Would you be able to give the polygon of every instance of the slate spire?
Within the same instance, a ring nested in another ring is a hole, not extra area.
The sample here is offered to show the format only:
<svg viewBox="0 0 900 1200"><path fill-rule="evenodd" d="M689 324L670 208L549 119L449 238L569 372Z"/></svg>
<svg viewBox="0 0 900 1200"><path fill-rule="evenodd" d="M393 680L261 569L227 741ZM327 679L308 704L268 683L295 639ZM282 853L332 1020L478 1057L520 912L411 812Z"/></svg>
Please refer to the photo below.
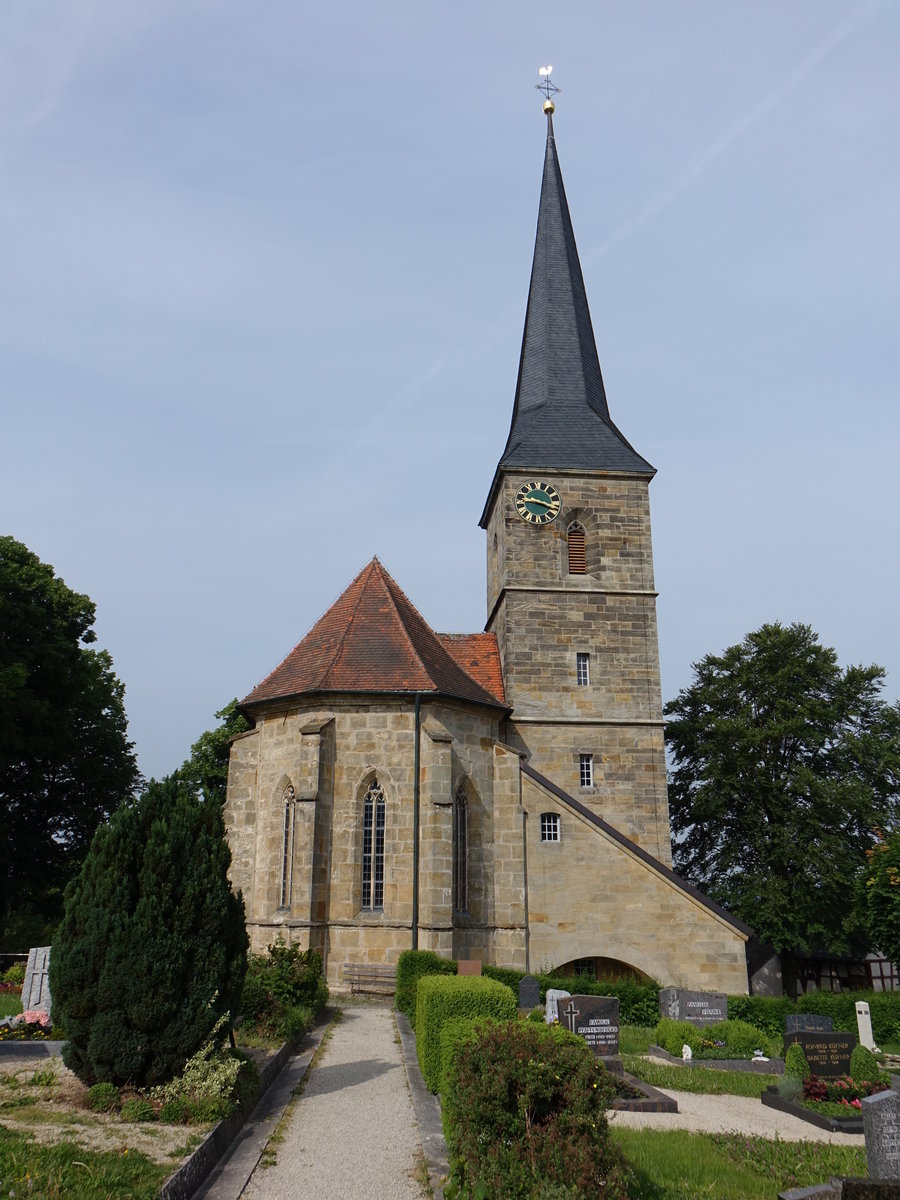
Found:
<svg viewBox="0 0 900 1200"><path fill-rule="evenodd" d="M611 419L594 338L588 303L556 149L552 112L547 112L547 140L532 270L513 414L506 447L499 461L482 525L503 469L555 469L611 470L652 476L656 470L636 452Z"/></svg>

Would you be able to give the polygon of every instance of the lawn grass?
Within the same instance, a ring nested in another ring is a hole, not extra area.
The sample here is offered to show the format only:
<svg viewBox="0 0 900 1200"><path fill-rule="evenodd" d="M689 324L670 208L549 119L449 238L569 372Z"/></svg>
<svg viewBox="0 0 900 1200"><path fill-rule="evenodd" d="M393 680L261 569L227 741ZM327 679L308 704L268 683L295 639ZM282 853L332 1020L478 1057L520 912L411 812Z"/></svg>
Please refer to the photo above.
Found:
<svg viewBox="0 0 900 1200"><path fill-rule="evenodd" d="M17 1015L23 1011L20 994L9 992L4 993L0 993L0 1018L7 1016Z"/></svg>
<svg viewBox="0 0 900 1200"><path fill-rule="evenodd" d="M631 1171L628 1194L630 1200L771 1200L778 1190L821 1183L836 1175L866 1175L865 1150L810 1142L783 1142L732 1134L696 1134L683 1131L639 1130L612 1127L612 1136L627 1157Z"/></svg>
<svg viewBox="0 0 900 1200"><path fill-rule="evenodd" d="M620 1029L620 1054L646 1054L655 1038L655 1029L651 1027L628 1026L622 1025Z"/></svg>
<svg viewBox="0 0 900 1200"><path fill-rule="evenodd" d="M28 1135L8 1130L0 1126L0 1179L5 1194L27 1196L32 1200L106 1200L112 1196L127 1197L131 1200L154 1200L164 1179L171 1173L171 1167L155 1164L140 1152L124 1150L120 1152L93 1152L68 1142L43 1146Z"/></svg>
<svg viewBox="0 0 900 1200"><path fill-rule="evenodd" d="M634 1054L623 1054L623 1064L626 1071L645 1082L660 1088L715 1095L724 1094L752 1097L760 1097L767 1087L777 1084L778 1076L747 1071L731 1071L700 1067L684 1067L652 1063Z"/></svg>

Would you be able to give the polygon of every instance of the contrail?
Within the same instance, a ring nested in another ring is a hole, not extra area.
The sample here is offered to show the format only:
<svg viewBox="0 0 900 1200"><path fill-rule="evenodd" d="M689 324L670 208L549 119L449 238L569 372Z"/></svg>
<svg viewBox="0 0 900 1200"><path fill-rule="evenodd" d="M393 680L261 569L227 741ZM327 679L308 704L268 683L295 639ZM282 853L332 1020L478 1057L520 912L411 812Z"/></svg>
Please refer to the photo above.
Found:
<svg viewBox="0 0 900 1200"><path fill-rule="evenodd" d="M862 26L876 17L885 7L886 0L871 0L846 20L840 23L815 46L787 77L784 82L761 99L743 116L708 146L695 154L683 169L674 176L640 212L628 220L612 235L587 255L585 261L594 262L673 202L710 164L752 127L758 120L780 104L816 66Z"/></svg>

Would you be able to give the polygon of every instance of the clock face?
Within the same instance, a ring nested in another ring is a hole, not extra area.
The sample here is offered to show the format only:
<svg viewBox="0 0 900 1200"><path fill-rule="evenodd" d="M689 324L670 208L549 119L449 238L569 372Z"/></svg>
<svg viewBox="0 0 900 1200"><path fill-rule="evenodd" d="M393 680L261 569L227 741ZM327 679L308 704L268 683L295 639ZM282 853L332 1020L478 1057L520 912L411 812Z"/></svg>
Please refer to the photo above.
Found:
<svg viewBox="0 0 900 1200"><path fill-rule="evenodd" d="M537 525L549 524L558 516L561 506L561 499L555 488L547 482L536 481L525 484L518 489L515 498L516 509L520 517L526 522Z"/></svg>

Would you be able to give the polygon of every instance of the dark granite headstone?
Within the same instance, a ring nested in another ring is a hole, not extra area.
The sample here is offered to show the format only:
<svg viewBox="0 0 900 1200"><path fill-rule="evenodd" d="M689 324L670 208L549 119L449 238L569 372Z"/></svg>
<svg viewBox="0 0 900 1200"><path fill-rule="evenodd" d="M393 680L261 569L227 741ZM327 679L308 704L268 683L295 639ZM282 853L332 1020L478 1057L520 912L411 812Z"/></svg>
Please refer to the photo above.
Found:
<svg viewBox="0 0 900 1200"><path fill-rule="evenodd" d="M900 1181L900 1093L889 1090L864 1098L861 1103L863 1117L868 1173L871 1179Z"/></svg>
<svg viewBox="0 0 900 1200"><path fill-rule="evenodd" d="M661 1016L677 1020L687 1020L699 1028L728 1020L728 1011L727 998L725 994L703 992L671 987L659 991L659 1008Z"/></svg>
<svg viewBox="0 0 900 1200"><path fill-rule="evenodd" d="M534 976L526 975L520 980L518 992L518 1009L523 1010L531 1010L540 1004L540 988L538 980Z"/></svg>
<svg viewBox="0 0 900 1200"><path fill-rule="evenodd" d="M51 946L30 948L21 997L22 1011L33 1010L51 1013L51 998L49 984L49 961Z"/></svg>
<svg viewBox="0 0 900 1200"><path fill-rule="evenodd" d="M824 1077L835 1077L849 1073L851 1053L857 1043L856 1034L833 1032L794 1032L784 1034L785 1051L794 1043L800 1044L813 1074Z"/></svg>
<svg viewBox="0 0 900 1200"><path fill-rule="evenodd" d="M785 1033L806 1032L833 1032L833 1020L831 1016L806 1013L785 1015Z"/></svg>
<svg viewBox="0 0 900 1200"><path fill-rule="evenodd" d="M579 995L574 995L559 1002L559 1018L560 1024L582 1037L597 1056L610 1057L619 1055L619 998Z"/></svg>

